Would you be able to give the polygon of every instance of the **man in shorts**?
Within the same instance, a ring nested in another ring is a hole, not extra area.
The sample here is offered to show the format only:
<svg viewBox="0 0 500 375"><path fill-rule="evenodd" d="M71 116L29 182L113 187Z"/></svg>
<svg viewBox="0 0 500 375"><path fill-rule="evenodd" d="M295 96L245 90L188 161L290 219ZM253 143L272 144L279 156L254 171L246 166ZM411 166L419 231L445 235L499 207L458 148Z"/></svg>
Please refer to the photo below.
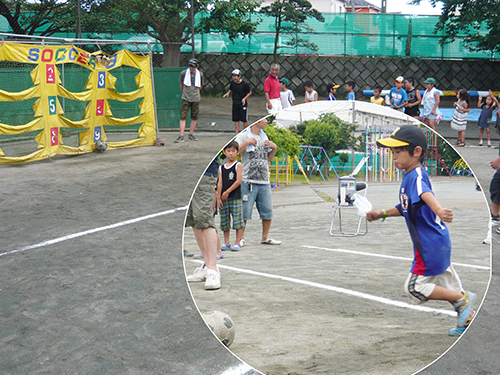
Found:
<svg viewBox="0 0 500 375"><path fill-rule="evenodd" d="M281 85L279 79L279 72L280 68L278 64L272 63L270 70L270 75L266 79L264 83L264 91L266 102L266 108L269 114L275 114L282 110L281 96L280 93L281 89Z"/></svg>
<svg viewBox="0 0 500 375"><path fill-rule="evenodd" d="M215 229L214 213L213 208L215 189L217 182L219 163L216 156L209 166L202 177L195 191L189 207L186 219L185 227L192 227L196 240L201 251L205 262L203 266L196 268L193 274L187 277L188 282L205 282L205 289L210 290L219 289L221 286L221 277L217 265L218 236Z"/></svg>
<svg viewBox="0 0 500 375"><path fill-rule="evenodd" d="M243 218L246 228L246 222L251 219L254 204L256 204L262 223L262 231L261 244L274 245L280 245L281 241L275 240L269 237L269 233L273 216L273 210L272 195L269 176L269 163L273 158L277 150L276 144L269 139L264 131L267 125L267 120L263 119L253 125L237 135L236 140L239 145L239 153L241 156L243 167L243 172L241 188L241 195L243 203ZM244 238L240 242L240 246L245 245Z"/></svg>
<svg viewBox="0 0 500 375"><path fill-rule="evenodd" d="M182 94L182 100L180 118L180 136L175 141L175 143L179 143L184 142L184 135L188 113L191 111L191 121L190 130L188 138L192 141L197 141L197 139L194 135L194 131L196 126L199 115L200 92L203 86L203 74L198 69L199 63L195 58L189 60L189 68L181 72L180 77L180 87Z"/></svg>

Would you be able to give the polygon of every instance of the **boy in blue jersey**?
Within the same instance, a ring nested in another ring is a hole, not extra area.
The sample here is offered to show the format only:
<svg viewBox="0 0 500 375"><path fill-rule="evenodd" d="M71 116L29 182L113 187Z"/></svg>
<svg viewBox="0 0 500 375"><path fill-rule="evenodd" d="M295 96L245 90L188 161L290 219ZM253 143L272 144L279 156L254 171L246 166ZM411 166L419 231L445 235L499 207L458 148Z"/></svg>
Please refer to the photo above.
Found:
<svg viewBox="0 0 500 375"><path fill-rule="evenodd" d="M431 184L426 171L423 167L427 145L427 139L422 130L416 126L402 126L388 138L377 141L377 146L391 148L394 158L395 166L399 169L405 171L399 194L400 204L387 210L372 210L367 213L367 220L371 221L392 216L404 216L413 243L414 253L414 258L411 270L405 284L405 291L414 304L420 304L430 300L441 300L450 302L454 307L458 315L457 327L448 332L452 335L459 335L465 331L475 313L472 307L476 294L464 290L458 275L451 264L451 243L448 230L444 222L451 222L453 218L452 210L440 206L432 190Z"/></svg>

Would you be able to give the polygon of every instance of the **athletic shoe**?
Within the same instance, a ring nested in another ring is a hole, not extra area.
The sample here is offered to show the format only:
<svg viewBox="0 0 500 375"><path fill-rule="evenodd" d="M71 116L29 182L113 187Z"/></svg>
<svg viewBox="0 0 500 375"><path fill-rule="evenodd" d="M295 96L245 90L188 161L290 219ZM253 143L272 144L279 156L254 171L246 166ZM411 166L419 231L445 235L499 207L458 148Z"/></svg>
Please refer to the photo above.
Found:
<svg viewBox="0 0 500 375"><path fill-rule="evenodd" d="M449 330L449 335L452 336L458 336L462 334L467 329L469 325L472 320L470 317L466 323L465 327L457 327L453 329Z"/></svg>
<svg viewBox="0 0 500 375"><path fill-rule="evenodd" d="M281 241L278 241L273 239L269 237L265 240L260 242L262 243L260 244L275 245L280 245L281 243Z"/></svg>
<svg viewBox="0 0 500 375"><path fill-rule="evenodd" d="M198 141L198 139L193 135L195 134L189 134L188 139L191 141Z"/></svg>
<svg viewBox="0 0 500 375"><path fill-rule="evenodd" d="M481 140L478 145L479 146L483 146L483 142Z"/></svg>
<svg viewBox="0 0 500 375"><path fill-rule="evenodd" d="M184 142L184 136L179 136L175 141L175 143L180 143Z"/></svg>
<svg viewBox="0 0 500 375"><path fill-rule="evenodd" d="M224 251L226 251L231 250L231 246L227 244L225 244L221 246L221 250Z"/></svg>
<svg viewBox="0 0 500 375"><path fill-rule="evenodd" d="M467 291L463 291L464 295L461 299L457 300L454 304L455 309L458 315L458 319L457 328L461 328L465 327L469 319L476 296L474 293Z"/></svg>
<svg viewBox="0 0 500 375"><path fill-rule="evenodd" d="M195 259L204 259L203 254L200 252L199 254L194 256Z"/></svg>
<svg viewBox="0 0 500 375"><path fill-rule="evenodd" d="M209 268L206 272L206 276L205 287L206 290L212 290L219 289L221 286L221 281L220 272L210 269Z"/></svg>
<svg viewBox="0 0 500 375"><path fill-rule="evenodd" d="M217 259L219 260L224 258L226 256L222 253L217 253Z"/></svg>
<svg viewBox="0 0 500 375"><path fill-rule="evenodd" d="M245 245L245 239L241 239L239 245L241 246L239 247L244 247Z"/></svg>
<svg viewBox="0 0 500 375"><path fill-rule="evenodd" d="M241 246L239 245L234 245L232 246L231 247L231 251L239 251L241 250Z"/></svg>
<svg viewBox="0 0 500 375"><path fill-rule="evenodd" d="M499 215L495 215L491 214L491 213L490 211L491 217L491 219L494 221L500 221L500 213Z"/></svg>
<svg viewBox="0 0 500 375"><path fill-rule="evenodd" d="M193 253L189 252L188 250L184 249L183 252L184 257L193 257Z"/></svg>
<svg viewBox="0 0 500 375"><path fill-rule="evenodd" d="M448 331L449 336L460 336L468 328L466 327L461 327L463 328L457 327Z"/></svg>
<svg viewBox="0 0 500 375"><path fill-rule="evenodd" d="M188 276L187 278L188 282L201 282L206 280L207 276L207 268L204 267L206 266L201 266L203 267L196 268L193 274Z"/></svg>

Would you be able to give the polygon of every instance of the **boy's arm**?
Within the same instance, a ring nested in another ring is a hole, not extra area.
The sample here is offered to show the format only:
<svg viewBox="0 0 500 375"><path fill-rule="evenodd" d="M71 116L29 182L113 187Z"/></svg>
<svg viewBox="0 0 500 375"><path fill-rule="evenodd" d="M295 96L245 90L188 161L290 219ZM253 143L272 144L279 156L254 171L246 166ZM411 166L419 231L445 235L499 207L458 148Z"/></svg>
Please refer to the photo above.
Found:
<svg viewBox="0 0 500 375"><path fill-rule="evenodd" d="M431 209L438 217L445 222L452 222L453 218L453 214L451 209L441 207L433 193L428 191L420 195L420 197Z"/></svg>
<svg viewBox="0 0 500 375"><path fill-rule="evenodd" d="M386 217L401 216L400 212L399 211L396 207L393 207L385 211L385 216L383 210L372 210L368 212L367 211L366 217L369 222L380 219Z"/></svg>
<svg viewBox="0 0 500 375"><path fill-rule="evenodd" d="M242 104L245 105L248 98L252 95L252 91L250 89L250 91L242 100Z"/></svg>
<svg viewBox="0 0 500 375"><path fill-rule="evenodd" d="M266 147L270 147L272 149L271 152L268 153L268 161L271 162L275 155L277 151L277 145L273 142L269 140L265 140L264 143Z"/></svg>
<svg viewBox="0 0 500 375"><path fill-rule="evenodd" d="M242 152L245 151L246 147L247 147L251 144L255 145L257 144L257 140L254 138L247 138L246 140L239 145L238 154L239 155L241 155Z"/></svg>
<svg viewBox="0 0 500 375"><path fill-rule="evenodd" d="M232 92L232 91L230 88L227 93L223 95L223 98L225 98L229 96Z"/></svg>

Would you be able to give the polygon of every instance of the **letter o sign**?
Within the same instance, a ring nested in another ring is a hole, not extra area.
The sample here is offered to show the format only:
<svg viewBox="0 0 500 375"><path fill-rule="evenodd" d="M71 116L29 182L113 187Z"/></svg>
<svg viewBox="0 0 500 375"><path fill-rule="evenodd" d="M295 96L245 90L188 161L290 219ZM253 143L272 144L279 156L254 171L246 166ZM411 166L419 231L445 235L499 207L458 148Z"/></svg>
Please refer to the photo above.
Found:
<svg viewBox="0 0 500 375"><path fill-rule="evenodd" d="M48 62L52 61L53 55L53 50L49 49L44 49L42 53L41 60L43 62Z"/></svg>

